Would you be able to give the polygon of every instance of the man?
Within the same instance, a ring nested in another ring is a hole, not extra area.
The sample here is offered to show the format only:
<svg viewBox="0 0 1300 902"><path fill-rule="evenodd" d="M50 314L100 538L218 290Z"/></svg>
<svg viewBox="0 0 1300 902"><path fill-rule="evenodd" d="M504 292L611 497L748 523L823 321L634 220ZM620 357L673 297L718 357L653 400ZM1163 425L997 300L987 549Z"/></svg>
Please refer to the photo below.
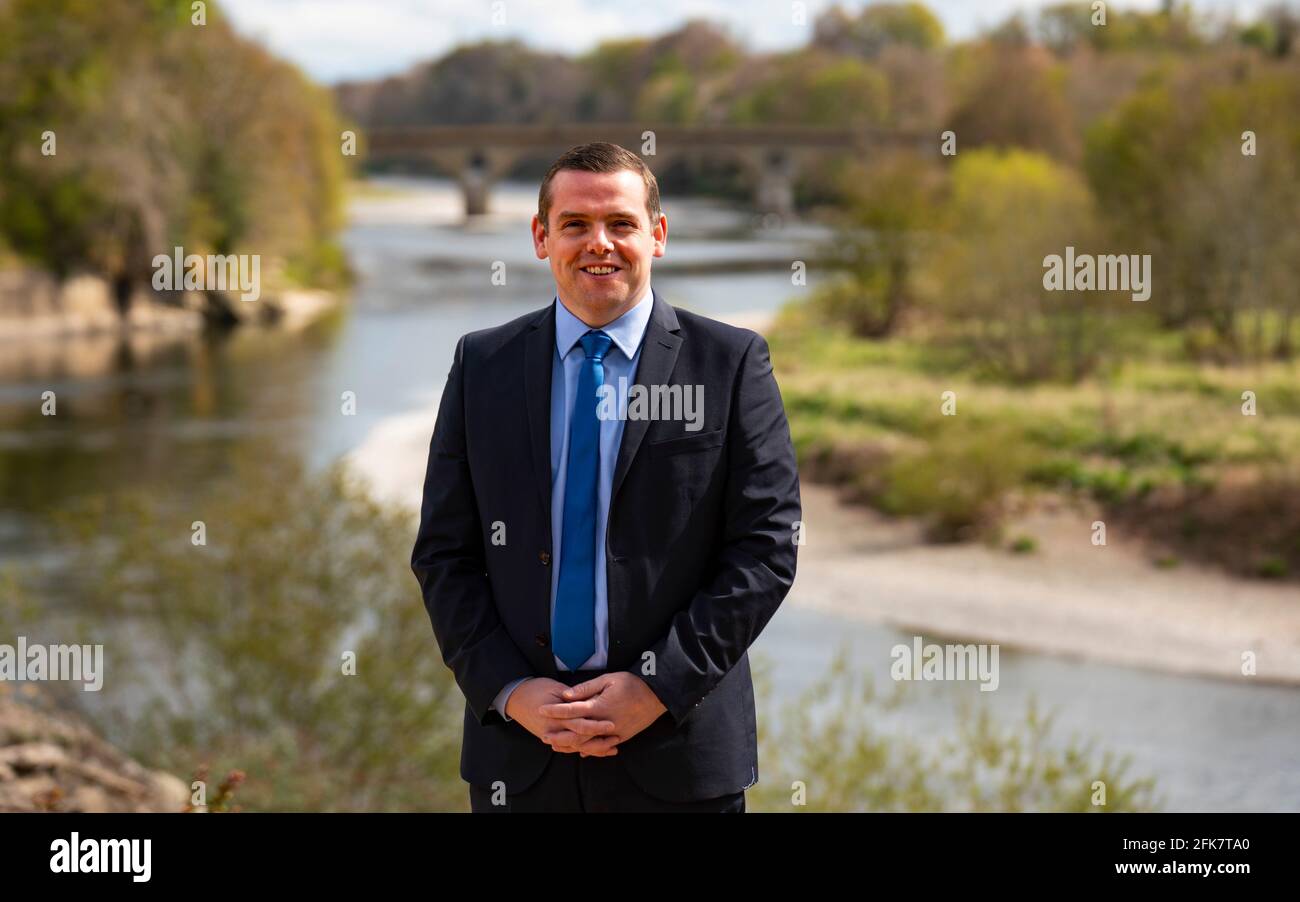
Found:
<svg viewBox="0 0 1300 902"><path fill-rule="evenodd" d="M794 580L800 501L795 457L766 345L761 336L670 307L650 285L651 260L665 254L667 230L655 178L638 156L614 144L596 143L572 148L555 162L543 180L532 228L537 258L549 260L558 291L551 306L495 328L464 335L457 345L430 446L420 525L411 559L442 655L466 697L461 767L474 811L745 811L744 791L758 780L754 698L747 650L781 603Z"/></svg>

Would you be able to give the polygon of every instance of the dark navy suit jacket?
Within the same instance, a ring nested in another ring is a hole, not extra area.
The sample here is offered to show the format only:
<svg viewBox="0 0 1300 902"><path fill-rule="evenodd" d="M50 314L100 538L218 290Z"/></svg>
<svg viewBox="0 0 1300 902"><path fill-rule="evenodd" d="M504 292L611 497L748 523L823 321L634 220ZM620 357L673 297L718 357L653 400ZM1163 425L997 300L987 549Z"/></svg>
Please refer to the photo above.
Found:
<svg viewBox="0 0 1300 902"><path fill-rule="evenodd" d="M798 475L788 424L762 336L669 306L656 291L636 378L638 385L703 385L703 428L689 432L683 419L627 419L617 459L608 522L609 670L627 670L642 678L668 709L647 729L620 744L617 759L643 791L670 802L713 798L751 787L758 779L754 693L747 651L793 585L796 563L795 525L801 518ZM485 789L500 779L512 795L533 785L555 752L517 722L507 722L489 706L503 686L521 676L559 677L550 644L551 540L550 391L555 339L554 307L549 307L494 328L466 334L457 345L430 446L419 529L411 560L443 659L466 697L460 776ZM492 543L494 522L505 524L505 543Z"/></svg>

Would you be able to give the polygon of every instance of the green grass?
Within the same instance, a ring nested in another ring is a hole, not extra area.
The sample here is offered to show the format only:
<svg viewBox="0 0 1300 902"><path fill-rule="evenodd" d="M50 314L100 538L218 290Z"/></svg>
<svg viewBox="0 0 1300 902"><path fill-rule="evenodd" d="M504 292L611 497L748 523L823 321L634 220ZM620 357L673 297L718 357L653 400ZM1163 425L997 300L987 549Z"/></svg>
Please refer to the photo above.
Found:
<svg viewBox="0 0 1300 902"><path fill-rule="evenodd" d="M858 497L889 513L924 517L934 539L968 538L996 527L1012 494L1045 491L1089 496L1118 518L1149 519L1162 530L1188 513L1198 537L1218 532L1218 545L1199 540L1192 550L1248 575L1283 578L1300 570L1300 363L1276 362L1237 366L1212 366L1178 358L1167 334L1151 332L1149 354L1139 353L1078 384L1000 385L941 356L916 339L862 340L818 319L805 304L784 309L768 339L800 460L812 476L850 485ZM1255 392L1257 415L1242 415L1242 392ZM955 393L956 413L943 415L945 392ZM1147 339L1140 333L1126 337L1130 346ZM1267 529L1256 519L1262 511L1269 517Z"/></svg>

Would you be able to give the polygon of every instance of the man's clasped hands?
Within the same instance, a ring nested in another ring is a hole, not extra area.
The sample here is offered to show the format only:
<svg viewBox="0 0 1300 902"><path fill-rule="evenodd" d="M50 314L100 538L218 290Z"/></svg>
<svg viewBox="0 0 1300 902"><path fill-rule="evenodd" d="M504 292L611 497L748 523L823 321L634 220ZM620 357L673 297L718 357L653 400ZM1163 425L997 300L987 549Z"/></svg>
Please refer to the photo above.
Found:
<svg viewBox="0 0 1300 902"><path fill-rule="evenodd" d="M641 678L630 672L617 671L601 675L572 687L546 677L529 678L514 689L506 704L506 714L557 752L578 753L582 756L606 757L617 755L619 744L645 729L668 709Z"/></svg>

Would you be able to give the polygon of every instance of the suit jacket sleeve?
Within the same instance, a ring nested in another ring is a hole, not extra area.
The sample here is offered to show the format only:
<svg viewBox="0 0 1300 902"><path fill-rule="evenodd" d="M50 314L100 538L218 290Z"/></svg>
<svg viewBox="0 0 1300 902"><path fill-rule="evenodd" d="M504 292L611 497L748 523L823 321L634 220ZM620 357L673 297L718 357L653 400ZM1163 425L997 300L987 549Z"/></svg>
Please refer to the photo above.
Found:
<svg viewBox="0 0 1300 902"><path fill-rule="evenodd" d="M739 661L779 606L793 583L796 565L795 524L801 517L797 465L781 397L773 375L767 343L760 335L754 335L741 361L734 385L726 448L728 464L723 542L709 582L697 592L687 607L676 614L666 635L653 648L656 673L647 676L634 669L658 696L675 722L680 723Z"/></svg>
<svg viewBox="0 0 1300 902"><path fill-rule="evenodd" d="M475 497L466 446L465 419L464 337L460 338L444 391L428 455L419 529L411 560L441 653L480 724L490 724L502 716L490 707L504 686L521 677L533 676L533 668L512 640L500 618L486 570L483 532Z"/></svg>

